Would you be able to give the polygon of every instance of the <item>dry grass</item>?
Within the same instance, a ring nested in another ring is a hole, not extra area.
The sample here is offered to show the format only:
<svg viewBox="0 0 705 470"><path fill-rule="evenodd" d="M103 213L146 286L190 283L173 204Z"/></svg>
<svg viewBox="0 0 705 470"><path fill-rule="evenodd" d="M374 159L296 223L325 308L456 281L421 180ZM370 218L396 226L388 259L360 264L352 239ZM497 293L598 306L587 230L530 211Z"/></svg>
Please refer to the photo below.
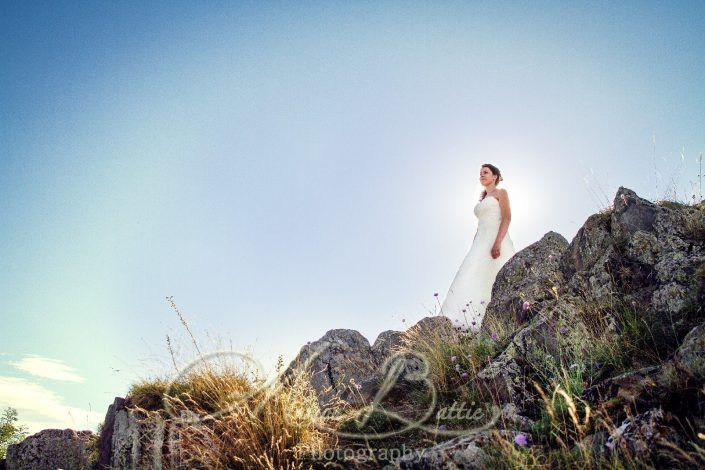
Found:
<svg viewBox="0 0 705 470"><path fill-rule="evenodd" d="M336 441L334 434L327 431L335 428L335 421L322 415L315 390L310 387L310 371L296 370L286 385L275 379L269 383L226 361L219 355L208 356L202 353L183 315L169 299L190 335L199 359L198 366L189 368L176 377L152 378L133 384L127 396L127 406L135 412L144 428L150 431L141 436L143 451L142 464L149 467L175 468L244 469L312 468L307 459L310 455L335 445ZM281 373L281 357L276 372ZM169 341L169 346L175 366L176 362Z"/></svg>

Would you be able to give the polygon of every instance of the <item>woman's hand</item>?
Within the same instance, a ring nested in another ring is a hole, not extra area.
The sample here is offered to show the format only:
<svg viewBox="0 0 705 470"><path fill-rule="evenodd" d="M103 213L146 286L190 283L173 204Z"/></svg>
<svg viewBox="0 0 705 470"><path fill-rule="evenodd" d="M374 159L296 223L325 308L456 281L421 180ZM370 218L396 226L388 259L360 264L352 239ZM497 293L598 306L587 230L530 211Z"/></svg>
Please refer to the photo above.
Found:
<svg viewBox="0 0 705 470"><path fill-rule="evenodd" d="M492 248L491 251L491 255L494 260L500 256L500 245L496 243L495 243Z"/></svg>

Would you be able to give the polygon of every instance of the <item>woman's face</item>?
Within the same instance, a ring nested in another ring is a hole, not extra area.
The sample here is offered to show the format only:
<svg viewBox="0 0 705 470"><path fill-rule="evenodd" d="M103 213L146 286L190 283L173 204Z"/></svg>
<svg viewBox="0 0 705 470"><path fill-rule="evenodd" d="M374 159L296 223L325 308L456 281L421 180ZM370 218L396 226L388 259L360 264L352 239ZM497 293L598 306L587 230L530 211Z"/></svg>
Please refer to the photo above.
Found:
<svg viewBox="0 0 705 470"><path fill-rule="evenodd" d="M480 173L480 183L484 186L486 186L492 183L495 183L497 178L491 171L488 167L482 167Z"/></svg>

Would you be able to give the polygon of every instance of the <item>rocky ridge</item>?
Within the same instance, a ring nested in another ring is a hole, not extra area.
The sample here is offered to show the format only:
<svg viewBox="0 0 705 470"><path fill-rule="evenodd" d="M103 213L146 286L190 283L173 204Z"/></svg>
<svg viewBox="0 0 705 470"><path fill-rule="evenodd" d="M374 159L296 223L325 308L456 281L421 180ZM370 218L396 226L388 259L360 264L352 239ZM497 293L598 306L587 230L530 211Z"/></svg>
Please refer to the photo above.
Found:
<svg viewBox="0 0 705 470"><path fill-rule="evenodd" d="M667 462L667 453L658 442L686 443L688 435L677 423L686 415L701 433L705 431L705 400L700 391L705 384L705 221L703 207L651 203L625 188L619 188L611 210L591 216L570 243L554 231L512 257L498 274L482 327L483 334L497 336L502 349L465 385L499 406L505 419L498 430L509 438L529 429L540 417L536 412L541 400L530 384L541 371L536 365L592 357L594 347L585 338L598 338L602 341L622 341L627 327L620 309L626 308L634 318L634 325L645 325L653 340L658 362L634 355L628 364L595 364L584 397L592 406L606 405L617 424L612 435L601 431L587 436L581 444L603 454L625 452L647 456L657 462ZM319 339L304 346L280 378L285 384L296 369L304 367L311 371L311 384L324 408L334 396L356 406L373 399L398 356L401 372L390 396L405 400L418 385L420 376L426 373L411 341L428 333L449 342L459 341L459 333L444 316L427 317L406 331L383 331L372 345L357 330L331 329ZM141 468L147 460L177 469L178 429L145 429L125 399L118 397L108 410L96 447L98 456L91 461L88 456L89 431L44 430L9 448L5 467L11 470L25 468ZM483 449L490 442L489 431L445 440L416 454L388 463L395 468L485 468L488 456ZM157 439L161 445L144 448L143 441Z"/></svg>

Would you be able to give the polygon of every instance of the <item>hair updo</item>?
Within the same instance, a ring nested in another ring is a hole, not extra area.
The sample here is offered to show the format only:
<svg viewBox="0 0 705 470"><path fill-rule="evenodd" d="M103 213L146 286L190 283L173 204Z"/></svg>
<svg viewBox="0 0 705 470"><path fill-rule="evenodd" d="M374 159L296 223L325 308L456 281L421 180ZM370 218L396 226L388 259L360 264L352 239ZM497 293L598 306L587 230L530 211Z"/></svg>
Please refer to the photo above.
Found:
<svg viewBox="0 0 705 470"><path fill-rule="evenodd" d="M495 184L496 186L500 183L499 182L503 180L500 170L495 166L491 164L487 163L481 166L481 168L487 167L495 177L496 175L497 177ZM486 197L487 193L486 190L482 190L481 196L480 200L482 200Z"/></svg>

